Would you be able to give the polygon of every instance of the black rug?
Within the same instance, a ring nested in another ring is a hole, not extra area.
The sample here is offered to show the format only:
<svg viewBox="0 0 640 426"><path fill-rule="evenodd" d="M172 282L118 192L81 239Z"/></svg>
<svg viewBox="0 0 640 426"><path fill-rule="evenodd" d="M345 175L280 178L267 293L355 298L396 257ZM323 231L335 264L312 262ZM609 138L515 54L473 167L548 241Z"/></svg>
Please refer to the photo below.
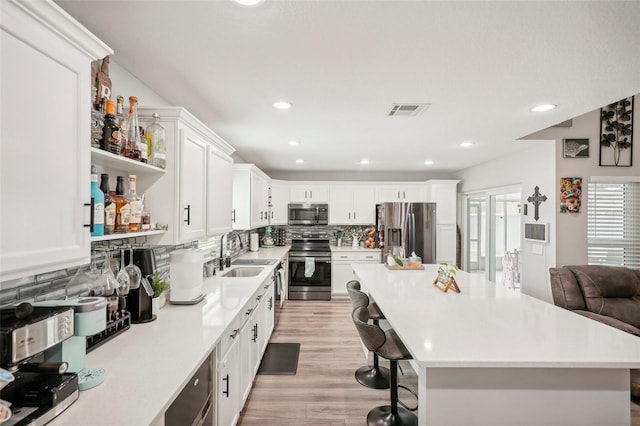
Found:
<svg viewBox="0 0 640 426"><path fill-rule="evenodd" d="M257 374L272 375L296 375L300 348L300 343L268 343Z"/></svg>

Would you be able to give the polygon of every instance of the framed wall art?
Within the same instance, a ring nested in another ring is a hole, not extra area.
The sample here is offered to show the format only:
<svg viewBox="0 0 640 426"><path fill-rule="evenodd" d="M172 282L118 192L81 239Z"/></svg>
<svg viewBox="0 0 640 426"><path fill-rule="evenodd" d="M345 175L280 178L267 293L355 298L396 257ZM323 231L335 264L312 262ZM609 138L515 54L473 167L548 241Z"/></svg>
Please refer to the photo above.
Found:
<svg viewBox="0 0 640 426"><path fill-rule="evenodd" d="M589 139L563 139L563 158L585 158L589 157Z"/></svg>
<svg viewBox="0 0 640 426"><path fill-rule="evenodd" d="M609 166L628 167L632 166L633 128L633 115L634 99L633 96L601 108L600 138L600 153L599 166Z"/></svg>

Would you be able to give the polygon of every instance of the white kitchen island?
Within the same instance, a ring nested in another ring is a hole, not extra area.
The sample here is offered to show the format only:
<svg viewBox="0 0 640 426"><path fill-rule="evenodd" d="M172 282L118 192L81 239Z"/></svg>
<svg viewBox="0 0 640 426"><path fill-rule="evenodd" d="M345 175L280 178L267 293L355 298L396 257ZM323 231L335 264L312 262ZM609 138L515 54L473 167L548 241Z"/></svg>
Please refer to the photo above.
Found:
<svg viewBox="0 0 640 426"><path fill-rule="evenodd" d="M640 339L631 335L547 303L486 281L483 277L459 271L456 277L461 293L443 292L432 284L437 274L437 265L425 265L425 271L390 271L382 264L370 265L362 264L352 266L365 291L370 294L413 356L412 364L418 373L419 425L469 426L474 425L530 425L534 426L564 425L630 425L630 368L640 368Z"/></svg>

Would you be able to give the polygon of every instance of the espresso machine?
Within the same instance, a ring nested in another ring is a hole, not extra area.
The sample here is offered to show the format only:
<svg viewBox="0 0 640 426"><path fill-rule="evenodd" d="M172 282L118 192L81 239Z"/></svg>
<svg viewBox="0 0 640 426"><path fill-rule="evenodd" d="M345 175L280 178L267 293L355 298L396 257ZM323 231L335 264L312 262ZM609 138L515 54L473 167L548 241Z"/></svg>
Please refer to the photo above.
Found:
<svg viewBox="0 0 640 426"><path fill-rule="evenodd" d="M74 309L68 306L33 306L27 303L23 303L17 306L0 309L0 367L13 373L14 380L0 390L0 399L10 403L11 417L2 426L44 424L50 421L76 401L79 395L78 374L67 372L68 362L46 362L43 352L63 344L67 340L74 336Z"/></svg>
<svg viewBox="0 0 640 426"><path fill-rule="evenodd" d="M86 368L87 338L106 329L106 320L107 300L103 297L78 297L65 300L52 300L35 303L33 307L51 307L55 306L72 308L74 313L74 324L72 336L59 344L45 350L44 355L45 361L55 363L65 362L69 365L67 371L73 372L78 375L78 386L80 390L90 389L102 383L105 379L105 370L101 368Z"/></svg>

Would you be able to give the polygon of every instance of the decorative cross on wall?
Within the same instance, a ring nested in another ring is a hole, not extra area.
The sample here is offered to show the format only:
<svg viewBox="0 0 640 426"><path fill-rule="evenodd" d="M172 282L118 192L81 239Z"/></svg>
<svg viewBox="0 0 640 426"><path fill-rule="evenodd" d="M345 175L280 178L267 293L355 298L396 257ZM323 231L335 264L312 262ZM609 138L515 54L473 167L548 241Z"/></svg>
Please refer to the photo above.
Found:
<svg viewBox="0 0 640 426"><path fill-rule="evenodd" d="M534 203L534 217L535 221L538 221L539 217L539 205L543 202L547 200L547 196L540 194L538 185L534 188L534 192L532 196L528 197L527 201L532 203L533 205Z"/></svg>

